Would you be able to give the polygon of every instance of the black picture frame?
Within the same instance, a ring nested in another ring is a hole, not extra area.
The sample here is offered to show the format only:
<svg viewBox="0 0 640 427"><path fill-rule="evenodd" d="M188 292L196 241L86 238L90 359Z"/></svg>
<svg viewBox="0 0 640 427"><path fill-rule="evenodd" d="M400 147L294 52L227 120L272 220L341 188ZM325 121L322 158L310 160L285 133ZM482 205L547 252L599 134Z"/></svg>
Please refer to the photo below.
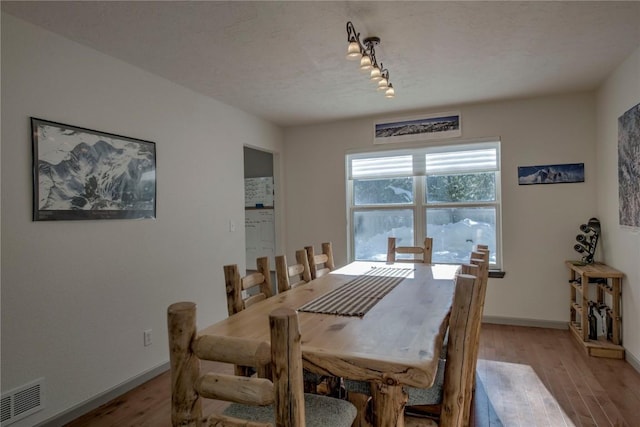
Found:
<svg viewBox="0 0 640 427"><path fill-rule="evenodd" d="M518 185L524 185L550 184L573 183L579 183L585 181L584 163L570 163L568 164L558 164L534 166L522 166L518 167Z"/></svg>
<svg viewBox="0 0 640 427"><path fill-rule="evenodd" d="M423 141L433 139L441 139L459 137L462 135L462 124L461 113L458 111L447 112L400 118L385 119L374 121L374 144L400 143L404 142Z"/></svg>
<svg viewBox="0 0 640 427"><path fill-rule="evenodd" d="M124 219L156 219L156 146L153 142L31 117L33 168L33 221Z"/></svg>
<svg viewBox="0 0 640 427"><path fill-rule="evenodd" d="M640 172L638 166L640 163L640 102L621 115L618 119L618 167L619 225L626 228L636 229L640 228Z"/></svg>

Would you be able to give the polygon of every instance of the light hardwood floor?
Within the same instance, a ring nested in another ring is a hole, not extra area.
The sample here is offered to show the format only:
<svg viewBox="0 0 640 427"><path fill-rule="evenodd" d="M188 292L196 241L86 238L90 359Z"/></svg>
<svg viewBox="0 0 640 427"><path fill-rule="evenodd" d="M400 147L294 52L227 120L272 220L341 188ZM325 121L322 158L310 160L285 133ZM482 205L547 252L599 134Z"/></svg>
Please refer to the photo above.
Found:
<svg viewBox="0 0 640 427"><path fill-rule="evenodd" d="M476 397L473 404L472 427L518 426L527 427L573 426L580 427L595 426L640 427L640 375L625 361L588 357L566 330L560 330L484 324L482 330L477 375ZM167 372L68 424L69 427L145 426L154 427L170 426L170 378ZM232 373L230 366L212 363L206 367ZM224 404L208 401L204 411L218 410Z"/></svg>

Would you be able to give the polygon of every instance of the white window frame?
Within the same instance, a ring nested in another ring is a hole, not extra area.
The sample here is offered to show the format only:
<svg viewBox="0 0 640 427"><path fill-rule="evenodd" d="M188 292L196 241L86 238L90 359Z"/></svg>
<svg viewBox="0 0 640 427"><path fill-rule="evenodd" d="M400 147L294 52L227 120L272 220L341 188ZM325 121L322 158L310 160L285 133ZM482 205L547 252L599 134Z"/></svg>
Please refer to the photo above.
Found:
<svg viewBox="0 0 640 427"><path fill-rule="evenodd" d="M414 232L414 245L422 245L422 239L427 235L426 224L426 215L427 209L441 208L490 207L495 208L496 220L495 230L496 234L495 263L490 264L492 269L501 269L502 265L501 168L500 138L495 138L486 139L436 145L432 144L399 149L382 149L362 151L351 151L345 156L346 172L348 256L351 262L355 259L354 231L352 221L356 212L407 209L413 210ZM472 170L460 169L459 173L495 172L496 197L495 201L483 202L426 203L426 178L430 175L442 175L442 173L430 173L425 164L425 157L427 153L451 152L483 149L490 148L496 150L496 163L493 167L489 165L485 168L479 167ZM413 176L413 203L354 205L354 179L351 167L352 160L379 157L400 156L413 155L413 171L411 175L395 175L391 174L373 175L367 178L387 178L395 176Z"/></svg>

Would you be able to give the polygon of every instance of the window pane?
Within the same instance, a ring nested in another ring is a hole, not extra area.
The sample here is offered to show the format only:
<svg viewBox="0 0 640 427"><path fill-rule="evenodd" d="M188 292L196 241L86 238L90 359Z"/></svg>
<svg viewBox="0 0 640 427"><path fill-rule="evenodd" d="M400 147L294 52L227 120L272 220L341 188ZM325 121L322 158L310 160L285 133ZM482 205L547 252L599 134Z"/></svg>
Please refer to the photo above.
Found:
<svg viewBox="0 0 640 427"><path fill-rule="evenodd" d="M468 263L470 253L476 244L484 244L489 246L490 254L490 263L496 264L496 211L494 207L470 208L427 208L426 213L426 225L427 235L433 238L433 263Z"/></svg>
<svg viewBox="0 0 640 427"><path fill-rule="evenodd" d="M386 261L387 245L387 240L389 236L394 236L398 238L401 245L413 245L414 237L413 220L413 210L409 209L401 210L376 210L358 211L354 212L353 224L354 236L354 251L356 260Z"/></svg>
<svg viewBox="0 0 640 427"><path fill-rule="evenodd" d="M434 151L426 154L425 159L426 169L428 173L442 174L449 173L464 172L498 170L497 148L493 147L491 148L450 150L434 149Z"/></svg>
<svg viewBox="0 0 640 427"><path fill-rule="evenodd" d="M467 202L486 201L496 201L496 181L494 172L487 172L485 173L449 175L435 175L427 176L426 181L426 199L428 204L441 203Z"/></svg>
<svg viewBox="0 0 640 427"><path fill-rule="evenodd" d="M365 205L386 204L402 204L413 203L413 178L409 177L401 178L354 180L353 185L354 205L359 206Z"/></svg>
<svg viewBox="0 0 640 427"><path fill-rule="evenodd" d="M350 165L350 178L355 179L385 177L395 177L400 176L413 175L413 155L405 155L380 157L352 158Z"/></svg>

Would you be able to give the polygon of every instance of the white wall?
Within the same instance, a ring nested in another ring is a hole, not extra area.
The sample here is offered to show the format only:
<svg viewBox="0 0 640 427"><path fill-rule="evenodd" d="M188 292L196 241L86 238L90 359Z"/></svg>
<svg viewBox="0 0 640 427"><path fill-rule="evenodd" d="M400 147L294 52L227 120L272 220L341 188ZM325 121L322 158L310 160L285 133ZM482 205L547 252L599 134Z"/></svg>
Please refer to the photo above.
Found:
<svg viewBox="0 0 640 427"><path fill-rule="evenodd" d="M90 49L2 13L2 232L2 392L44 376L46 380L47 409L17 423L17 427L36 424L167 362L166 307L180 299L199 302L199 323L203 325L227 317L222 265L235 262L244 267L244 227L239 226L234 234L229 231L229 220L244 224L243 143L277 153L282 150L282 130L268 123ZM157 142L157 220L141 220L31 222L32 202L30 116ZM153 345L143 347L144 329L153 329Z"/></svg>
<svg viewBox="0 0 640 427"><path fill-rule="evenodd" d="M462 115L462 139L500 137L502 142L503 262L506 278L490 280L485 312L488 316L558 322L567 322L569 318L569 302L568 273L563 261L579 257L572 249L579 225L596 214L595 99L593 92L475 105L444 107L441 111L460 110ZM321 125L285 129L285 167L287 172L286 205L287 237L285 241L289 257L295 249L312 243L317 246L323 241L332 240L337 265L347 262L345 182L345 152L350 149L373 148L373 119L360 119ZM585 183L521 186L517 185L517 166L579 162L585 162Z"/></svg>
<svg viewBox="0 0 640 427"><path fill-rule="evenodd" d="M636 366L640 366L640 304L640 229L623 228L619 225L618 174L618 118L626 111L640 102L640 47L604 82L597 95L597 148L598 170L598 214L604 229L603 244L604 262L625 273L622 292L623 346L635 359Z"/></svg>

